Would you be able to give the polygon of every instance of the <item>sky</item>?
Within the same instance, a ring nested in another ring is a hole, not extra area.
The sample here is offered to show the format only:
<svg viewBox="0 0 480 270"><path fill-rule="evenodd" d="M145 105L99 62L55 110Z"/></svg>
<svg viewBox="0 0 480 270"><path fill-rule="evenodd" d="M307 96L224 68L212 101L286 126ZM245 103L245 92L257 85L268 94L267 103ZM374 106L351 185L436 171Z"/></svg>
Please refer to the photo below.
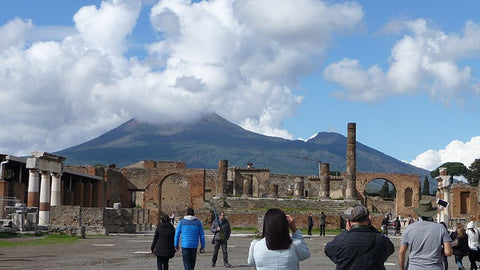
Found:
<svg viewBox="0 0 480 270"><path fill-rule="evenodd" d="M461 162L467 167L480 156L480 32L479 1L463 1L461 6L454 1L403 1L233 0L192 1L182 0L155 1L151 0L51 0L47 1L18 0L3 2L0 13L0 153L23 156L35 151L55 152L90 140L133 118L156 123L193 120L204 114L213 112L246 129L266 135L292 139L307 139L319 132L336 132L346 136L348 123L357 123L357 141L397 159L428 170L433 170L445 162Z"/></svg>

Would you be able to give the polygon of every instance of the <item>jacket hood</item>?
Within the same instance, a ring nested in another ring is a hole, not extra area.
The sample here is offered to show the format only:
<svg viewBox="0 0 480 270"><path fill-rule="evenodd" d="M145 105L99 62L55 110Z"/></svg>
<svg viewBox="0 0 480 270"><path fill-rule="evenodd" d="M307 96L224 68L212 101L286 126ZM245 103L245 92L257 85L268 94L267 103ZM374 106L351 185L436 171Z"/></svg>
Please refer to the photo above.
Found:
<svg viewBox="0 0 480 270"><path fill-rule="evenodd" d="M197 219L195 216L187 215L183 217L185 218L184 219L190 220L194 220Z"/></svg>

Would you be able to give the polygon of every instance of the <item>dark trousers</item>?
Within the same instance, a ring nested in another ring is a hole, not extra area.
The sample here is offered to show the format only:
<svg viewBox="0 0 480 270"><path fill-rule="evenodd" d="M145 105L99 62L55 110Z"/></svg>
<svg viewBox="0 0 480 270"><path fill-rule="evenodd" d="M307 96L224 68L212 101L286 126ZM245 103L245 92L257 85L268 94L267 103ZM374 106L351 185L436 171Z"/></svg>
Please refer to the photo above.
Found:
<svg viewBox="0 0 480 270"><path fill-rule="evenodd" d="M325 225L320 225L320 236L325 236Z"/></svg>
<svg viewBox="0 0 480 270"><path fill-rule="evenodd" d="M184 267L185 270L193 270L195 267L197 253L197 249L195 248L183 248L182 246L182 255Z"/></svg>
<svg viewBox="0 0 480 270"><path fill-rule="evenodd" d="M227 245L227 241L223 241L215 240L214 249L212 259L212 263L216 263L220 247L220 245L222 249L223 259L224 265L228 263L228 258Z"/></svg>
<svg viewBox="0 0 480 270"><path fill-rule="evenodd" d="M480 259L480 251L476 250L469 249L468 257L470 262L470 269L477 269L476 261L479 261Z"/></svg>
<svg viewBox="0 0 480 270"><path fill-rule="evenodd" d="M166 257L157 256L157 270L168 270L168 267L169 259L170 258Z"/></svg>
<svg viewBox="0 0 480 270"><path fill-rule="evenodd" d="M312 234L311 231L312 233L313 224L309 224L308 227L308 235L312 235Z"/></svg>

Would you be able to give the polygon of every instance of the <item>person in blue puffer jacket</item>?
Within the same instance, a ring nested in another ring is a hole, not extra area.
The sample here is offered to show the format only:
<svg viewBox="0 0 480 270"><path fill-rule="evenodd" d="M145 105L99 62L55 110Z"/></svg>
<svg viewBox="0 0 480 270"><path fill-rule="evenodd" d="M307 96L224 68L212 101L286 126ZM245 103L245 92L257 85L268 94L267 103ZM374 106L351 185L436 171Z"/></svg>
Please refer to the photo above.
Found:
<svg viewBox="0 0 480 270"><path fill-rule="evenodd" d="M187 208L187 215L183 219L178 222L175 234L174 241L174 245L177 251L180 249L179 242L181 236L182 255L184 267L185 270L193 270L195 267L198 246L199 240L201 245L200 253L205 253L205 240L204 229L202 224L194 215L194 208Z"/></svg>

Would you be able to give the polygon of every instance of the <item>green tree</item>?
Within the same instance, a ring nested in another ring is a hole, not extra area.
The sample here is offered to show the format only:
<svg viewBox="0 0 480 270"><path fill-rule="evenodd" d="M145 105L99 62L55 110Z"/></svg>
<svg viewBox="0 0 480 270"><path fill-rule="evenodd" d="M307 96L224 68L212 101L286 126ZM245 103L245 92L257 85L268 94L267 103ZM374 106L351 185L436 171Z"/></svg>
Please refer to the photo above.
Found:
<svg viewBox="0 0 480 270"><path fill-rule="evenodd" d="M389 188L388 181L384 181L384 184L383 184L381 189L379 193L381 198L389 197L390 193L389 195Z"/></svg>
<svg viewBox="0 0 480 270"><path fill-rule="evenodd" d="M429 177L425 176L423 184L423 188L421 194L424 195L430 195L430 190L428 178Z"/></svg>
<svg viewBox="0 0 480 270"><path fill-rule="evenodd" d="M466 176L468 181L470 185L477 186L480 180L480 159L475 159L475 161L470 165L468 174Z"/></svg>
<svg viewBox="0 0 480 270"><path fill-rule="evenodd" d="M436 178L439 174L439 168L444 166L447 170L447 174L449 175L456 176L465 176L467 175L469 171L467 167L462 163L458 162L447 162L441 165L433 171L429 172L432 178Z"/></svg>

